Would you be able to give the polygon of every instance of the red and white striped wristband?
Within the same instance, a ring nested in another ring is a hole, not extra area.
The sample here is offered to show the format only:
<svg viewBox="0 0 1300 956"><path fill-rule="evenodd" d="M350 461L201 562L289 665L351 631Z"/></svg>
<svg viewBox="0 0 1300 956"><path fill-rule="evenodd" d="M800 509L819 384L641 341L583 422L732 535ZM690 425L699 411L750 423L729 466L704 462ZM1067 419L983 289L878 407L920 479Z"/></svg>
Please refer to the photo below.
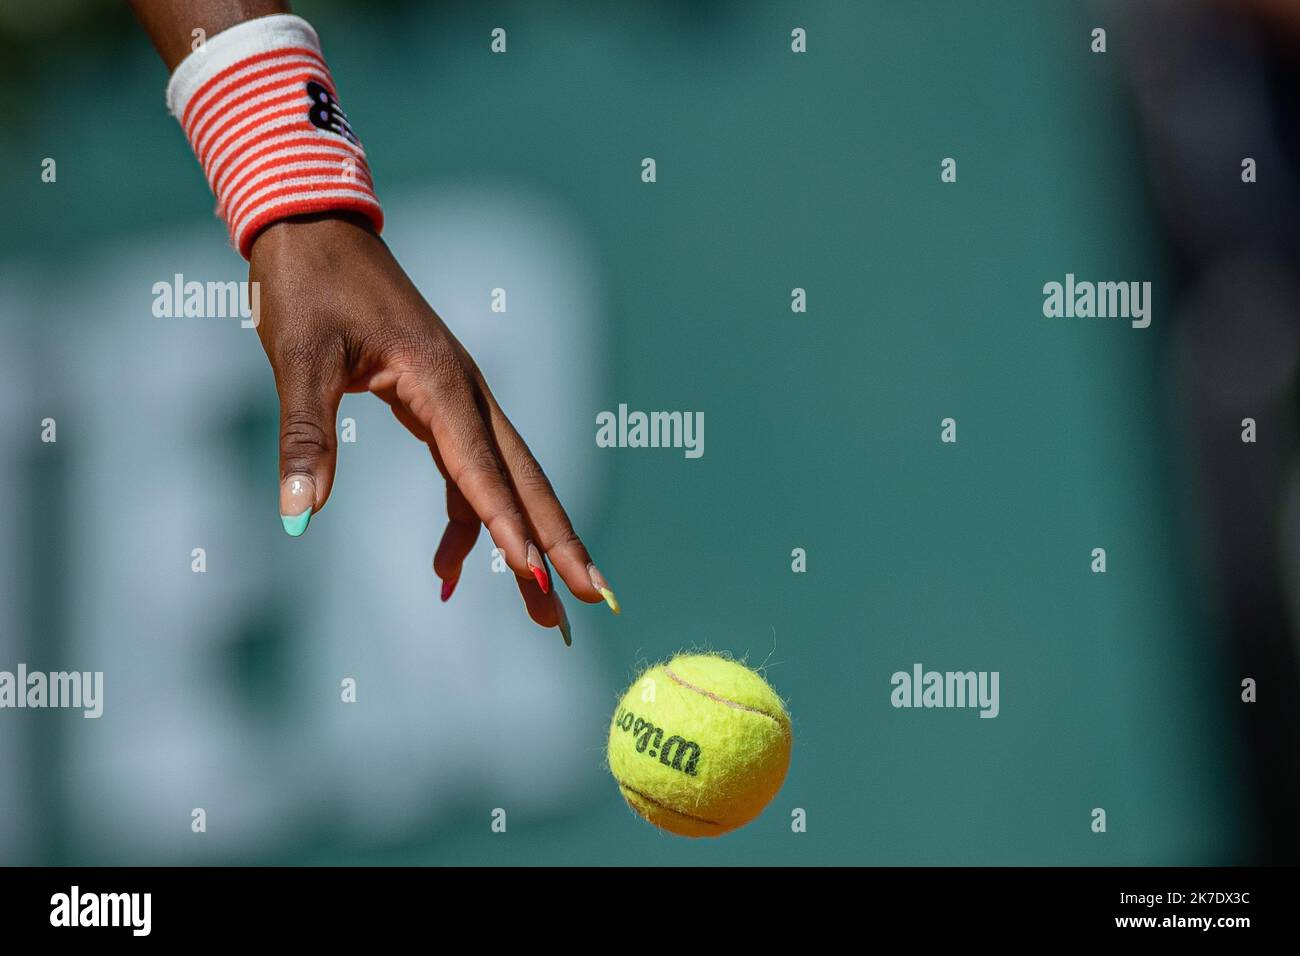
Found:
<svg viewBox="0 0 1300 956"><path fill-rule="evenodd" d="M269 224L293 215L341 209L367 216L378 233L384 222L363 148L338 105L334 84L320 51L318 35L304 19L288 14L251 19L221 32L186 57L175 69L167 88L167 106L181 124L217 199L217 215L227 223L233 245L246 260L257 234Z"/></svg>

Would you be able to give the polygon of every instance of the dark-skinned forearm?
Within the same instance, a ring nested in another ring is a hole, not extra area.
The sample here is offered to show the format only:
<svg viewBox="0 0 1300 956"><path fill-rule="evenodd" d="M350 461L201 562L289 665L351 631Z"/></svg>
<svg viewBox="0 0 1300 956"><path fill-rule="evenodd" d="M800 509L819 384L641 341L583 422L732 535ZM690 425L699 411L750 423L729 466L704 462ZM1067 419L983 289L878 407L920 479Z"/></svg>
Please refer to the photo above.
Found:
<svg viewBox="0 0 1300 956"><path fill-rule="evenodd" d="M170 72L194 49L194 30L201 29L205 38L209 38L234 25L253 18L291 12L288 0L129 0L130 5Z"/></svg>

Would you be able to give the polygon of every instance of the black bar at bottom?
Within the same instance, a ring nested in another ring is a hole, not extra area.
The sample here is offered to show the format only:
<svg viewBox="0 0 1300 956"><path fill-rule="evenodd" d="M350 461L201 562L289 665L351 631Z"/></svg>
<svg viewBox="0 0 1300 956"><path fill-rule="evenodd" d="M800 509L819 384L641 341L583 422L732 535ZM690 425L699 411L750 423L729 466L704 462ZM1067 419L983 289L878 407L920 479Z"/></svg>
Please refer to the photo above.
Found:
<svg viewBox="0 0 1300 956"><path fill-rule="evenodd" d="M1193 935L1228 943L1243 933L1281 931L1290 921L1295 870L1277 868L761 869L644 869L14 868L0 871L0 923L6 940L73 936L82 943L140 936L170 941L233 942L281 938L299 942L383 939L404 933L450 942L449 928L496 937L512 930L534 935L536 943L559 942L600 926L605 933L666 933L682 941L747 936L778 923L816 928L818 937L837 929L862 936L895 931L925 939L1066 939L1099 936L1184 940Z"/></svg>

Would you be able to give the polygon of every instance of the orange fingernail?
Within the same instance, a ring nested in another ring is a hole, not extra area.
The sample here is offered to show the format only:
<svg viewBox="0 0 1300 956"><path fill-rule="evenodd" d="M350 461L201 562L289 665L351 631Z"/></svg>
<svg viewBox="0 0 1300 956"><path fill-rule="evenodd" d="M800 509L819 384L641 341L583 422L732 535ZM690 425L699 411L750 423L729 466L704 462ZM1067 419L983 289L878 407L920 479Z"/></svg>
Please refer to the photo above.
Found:
<svg viewBox="0 0 1300 956"><path fill-rule="evenodd" d="M558 627L566 646L572 646L572 641L570 623L562 601L557 593L554 598L557 611L558 623Z"/></svg>

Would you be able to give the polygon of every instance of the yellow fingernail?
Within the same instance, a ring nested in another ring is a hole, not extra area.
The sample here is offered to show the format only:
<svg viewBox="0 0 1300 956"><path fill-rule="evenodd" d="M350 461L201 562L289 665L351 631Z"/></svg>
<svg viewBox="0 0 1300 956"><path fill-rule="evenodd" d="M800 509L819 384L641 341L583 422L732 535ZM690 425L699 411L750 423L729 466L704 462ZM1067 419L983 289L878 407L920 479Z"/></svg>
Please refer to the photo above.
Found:
<svg viewBox="0 0 1300 956"><path fill-rule="evenodd" d="M599 592L613 613L617 615L621 613L621 607L613 591L593 562L592 564L588 564L587 568L592 586Z"/></svg>

